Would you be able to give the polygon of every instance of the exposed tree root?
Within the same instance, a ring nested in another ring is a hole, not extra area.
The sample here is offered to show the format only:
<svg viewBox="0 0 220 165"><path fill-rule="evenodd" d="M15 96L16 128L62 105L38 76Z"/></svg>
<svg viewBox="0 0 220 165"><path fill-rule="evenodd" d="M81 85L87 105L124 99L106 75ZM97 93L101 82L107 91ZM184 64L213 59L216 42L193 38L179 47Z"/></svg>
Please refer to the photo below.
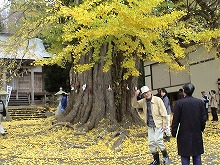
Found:
<svg viewBox="0 0 220 165"><path fill-rule="evenodd" d="M76 129L71 125L73 124L70 123L62 122L58 122L60 123L57 123L51 126L48 130L54 129L53 128L58 126L70 128L74 130Z"/></svg>
<svg viewBox="0 0 220 165"><path fill-rule="evenodd" d="M125 130L127 131L123 131L115 133L116 134L112 137L117 137L118 135L118 138L113 144L111 148L113 150L117 149L118 150L119 149L120 150L122 144L126 138L129 138L128 133L129 135L129 131Z"/></svg>

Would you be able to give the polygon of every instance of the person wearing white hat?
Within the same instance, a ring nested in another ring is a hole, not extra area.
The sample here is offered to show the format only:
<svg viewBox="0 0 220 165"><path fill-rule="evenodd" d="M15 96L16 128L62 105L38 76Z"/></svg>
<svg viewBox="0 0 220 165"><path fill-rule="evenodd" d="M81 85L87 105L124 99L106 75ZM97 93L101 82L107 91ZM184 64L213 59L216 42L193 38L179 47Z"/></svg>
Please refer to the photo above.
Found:
<svg viewBox="0 0 220 165"><path fill-rule="evenodd" d="M163 158L163 164L167 164L169 161L168 154L166 150L166 148L163 141L163 133L167 128L167 112L163 102L162 99L156 96L153 96L151 91L147 86L143 86L141 89L141 93L143 97L143 99L139 100L137 100L137 96L140 94L140 90L136 90L134 96L131 101L131 104L133 108L142 108L143 110L142 112L138 112L140 116L145 122L148 128L148 136L149 148L152 154L154 159L152 163L148 164L151 165L159 165L160 163L158 148L162 152Z"/></svg>

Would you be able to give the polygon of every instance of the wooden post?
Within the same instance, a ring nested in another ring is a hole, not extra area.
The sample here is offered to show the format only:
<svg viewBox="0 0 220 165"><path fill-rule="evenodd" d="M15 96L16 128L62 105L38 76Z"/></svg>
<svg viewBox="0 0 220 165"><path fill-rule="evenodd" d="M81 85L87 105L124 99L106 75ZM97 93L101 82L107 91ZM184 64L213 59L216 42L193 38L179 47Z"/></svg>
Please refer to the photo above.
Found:
<svg viewBox="0 0 220 165"><path fill-rule="evenodd" d="M6 87L7 86L6 81L6 70L4 68L2 77L3 81L3 90L7 90Z"/></svg>
<svg viewBox="0 0 220 165"><path fill-rule="evenodd" d="M34 98L34 72L32 67L31 69L31 105L35 105Z"/></svg>

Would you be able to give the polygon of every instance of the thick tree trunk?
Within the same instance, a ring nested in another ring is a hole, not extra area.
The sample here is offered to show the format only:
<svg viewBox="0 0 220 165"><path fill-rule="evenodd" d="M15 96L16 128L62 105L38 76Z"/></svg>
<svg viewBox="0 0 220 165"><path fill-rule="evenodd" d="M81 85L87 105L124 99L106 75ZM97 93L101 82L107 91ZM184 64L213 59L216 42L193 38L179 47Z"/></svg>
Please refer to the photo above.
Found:
<svg viewBox="0 0 220 165"><path fill-rule="evenodd" d="M78 123L87 131L93 128L98 126L99 122L103 119L108 122L109 128L114 127L116 128L120 123L127 123L124 125L128 126L131 123L143 124L138 115L135 109L131 108L131 98L134 93L134 87L137 86L137 78L131 78L126 81L122 79L123 71L120 67L121 57L115 54L112 68L105 74L102 70L104 63L104 57L107 51L107 44L102 46L100 54L100 62L95 65L92 69L81 74L71 74L71 78L74 89L69 97L69 105L66 112L64 117L59 120L70 122L75 124ZM81 63L89 63L88 59L92 58L90 57L86 56L81 59ZM86 86L85 91L81 88ZM90 52L91 57L92 52ZM137 61L137 65L139 64Z"/></svg>

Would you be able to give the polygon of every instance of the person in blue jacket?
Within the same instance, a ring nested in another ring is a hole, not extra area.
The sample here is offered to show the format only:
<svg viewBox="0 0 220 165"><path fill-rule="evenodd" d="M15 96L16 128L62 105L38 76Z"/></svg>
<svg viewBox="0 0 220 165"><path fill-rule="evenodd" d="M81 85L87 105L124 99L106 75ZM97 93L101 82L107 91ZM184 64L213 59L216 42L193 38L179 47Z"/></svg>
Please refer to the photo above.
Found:
<svg viewBox="0 0 220 165"><path fill-rule="evenodd" d="M161 88L161 97L163 101L167 111L167 128L164 132L164 141L165 141L169 142L170 140L171 133L170 126L170 118L171 112L170 101L167 95L167 92L165 88Z"/></svg>
<svg viewBox="0 0 220 165"><path fill-rule="evenodd" d="M61 112L64 112L66 107L67 107L67 95L64 93L62 93L61 106Z"/></svg>

